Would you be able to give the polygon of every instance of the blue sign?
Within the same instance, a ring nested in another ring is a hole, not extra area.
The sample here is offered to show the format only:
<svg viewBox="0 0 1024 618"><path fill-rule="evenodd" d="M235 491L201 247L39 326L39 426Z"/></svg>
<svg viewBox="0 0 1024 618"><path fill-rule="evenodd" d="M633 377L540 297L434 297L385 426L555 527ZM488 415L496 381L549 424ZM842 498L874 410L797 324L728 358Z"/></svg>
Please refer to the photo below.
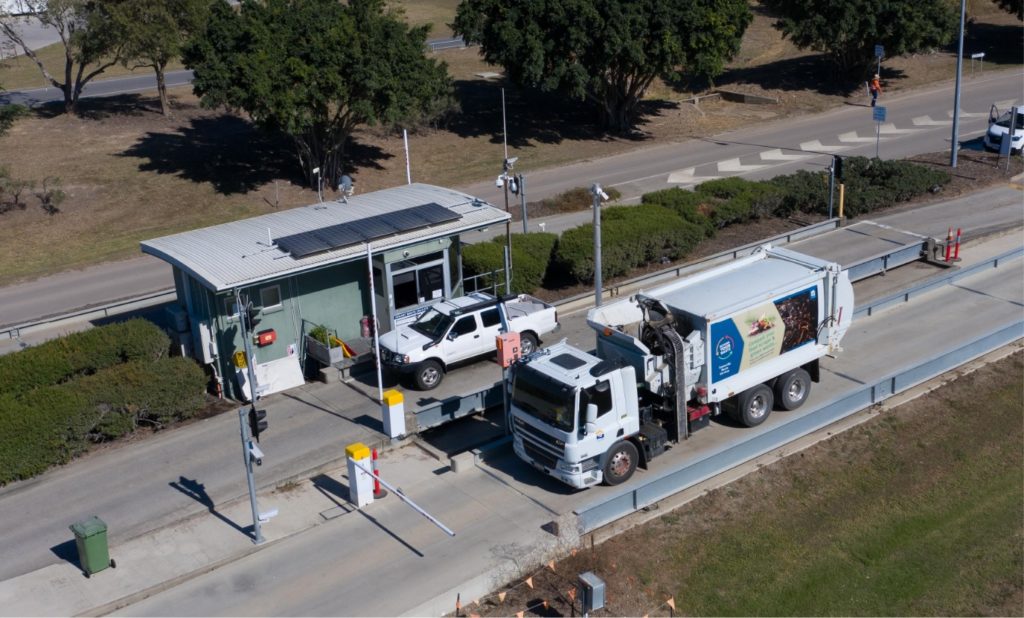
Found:
<svg viewBox="0 0 1024 618"><path fill-rule="evenodd" d="M732 319L726 319L711 325L712 369L711 381L715 383L739 372L743 354L744 342Z"/></svg>
<svg viewBox="0 0 1024 618"><path fill-rule="evenodd" d="M880 123L886 121L886 107L882 106L877 106L873 108L873 120Z"/></svg>
<svg viewBox="0 0 1024 618"><path fill-rule="evenodd" d="M874 54L876 58L880 58L884 56L884 48L881 44L876 44L874 47Z"/></svg>

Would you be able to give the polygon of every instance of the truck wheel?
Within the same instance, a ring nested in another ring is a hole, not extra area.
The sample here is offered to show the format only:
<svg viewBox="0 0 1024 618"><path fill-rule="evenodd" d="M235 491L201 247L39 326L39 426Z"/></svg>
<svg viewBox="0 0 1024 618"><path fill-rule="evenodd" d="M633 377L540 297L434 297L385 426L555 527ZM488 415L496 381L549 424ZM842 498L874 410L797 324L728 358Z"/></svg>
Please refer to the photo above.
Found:
<svg viewBox="0 0 1024 618"><path fill-rule="evenodd" d="M736 421L748 427L753 427L762 423L769 415L773 406L773 391L764 384L759 384L745 391L737 396L733 417Z"/></svg>
<svg viewBox="0 0 1024 618"><path fill-rule="evenodd" d="M782 376L776 381L774 396L781 409L788 411L797 409L805 402L809 395L812 383L809 373L799 368L793 370Z"/></svg>
<svg viewBox="0 0 1024 618"><path fill-rule="evenodd" d="M520 351L522 356L526 356L537 350L538 346L538 340L536 336L531 333L523 333L520 340Z"/></svg>
<svg viewBox="0 0 1024 618"><path fill-rule="evenodd" d="M437 387L443 379L444 375L442 366L436 360L425 360L416 369L414 373L415 384L419 390L431 390Z"/></svg>
<svg viewBox="0 0 1024 618"><path fill-rule="evenodd" d="M618 485L628 480L635 471L639 456L636 448L630 441L623 441L613 447L605 463L603 473L603 479L606 485Z"/></svg>

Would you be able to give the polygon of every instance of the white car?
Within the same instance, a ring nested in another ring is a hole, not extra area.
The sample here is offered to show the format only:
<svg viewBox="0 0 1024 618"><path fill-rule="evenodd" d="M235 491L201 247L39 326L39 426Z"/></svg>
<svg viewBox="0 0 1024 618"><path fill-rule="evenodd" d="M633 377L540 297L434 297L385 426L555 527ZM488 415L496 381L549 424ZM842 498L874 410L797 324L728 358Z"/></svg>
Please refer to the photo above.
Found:
<svg viewBox="0 0 1024 618"><path fill-rule="evenodd" d="M502 299L483 293L472 293L465 296L435 303L412 324L400 326L380 336L381 362L391 369L403 374L411 374L418 390L429 390L438 386L449 369L453 364L494 354L496 350L496 337L503 331L500 310L504 310L509 329L520 334L520 350L524 356L536 350L541 336L558 329L557 312L553 306L531 296L523 294Z"/></svg>
<svg viewBox="0 0 1024 618"><path fill-rule="evenodd" d="M989 150L999 151L1003 139L1009 132L1012 113L1016 108L1016 126L1012 136L1011 151L1015 153L1020 153L1024 147L1024 107L1011 108L997 117L995 113L991 114L989 127L984 138L984 147Z"/></svg>

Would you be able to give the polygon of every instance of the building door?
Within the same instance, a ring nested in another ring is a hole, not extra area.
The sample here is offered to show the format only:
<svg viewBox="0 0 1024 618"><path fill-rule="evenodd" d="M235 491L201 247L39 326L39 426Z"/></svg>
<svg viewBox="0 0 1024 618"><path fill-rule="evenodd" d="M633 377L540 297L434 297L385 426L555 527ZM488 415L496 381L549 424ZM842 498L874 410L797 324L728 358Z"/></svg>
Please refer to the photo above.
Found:
<svg viewBox="0 0 1024 618"><path fill-rule="evenodd" d="M412 321L423 312L428 304L444 298L450 295L450 275L444 250L387 264L389 297L388 304L392 317L392 326Z"/></svg>

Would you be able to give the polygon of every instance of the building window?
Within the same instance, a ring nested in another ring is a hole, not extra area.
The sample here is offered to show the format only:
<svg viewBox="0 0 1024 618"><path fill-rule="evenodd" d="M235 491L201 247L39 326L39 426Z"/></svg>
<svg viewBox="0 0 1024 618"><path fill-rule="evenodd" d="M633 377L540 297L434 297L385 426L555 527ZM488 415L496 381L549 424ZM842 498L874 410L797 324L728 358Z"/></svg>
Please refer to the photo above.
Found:
<svg viewBox="0 0 1024 618"><path fill-rule="evenodd" d="M274 285L261 288L260 292L261 308L264 310L281 308L281 293L279 285Z"/></svg>
<svg viewBox="0 0 1024 618"><path fill-rule="evenodd" d="M232 295L224 297L224 315L227 320L238 319L238 312L235 297Z"/></svg>
<svg viewBox="0 0 1024 618"><path fill-rule="evenodd" d="M394 307L396 311L435 300L443 298L445 293L444 260L444 252L439 252L408 259L391 264L392 293L394 300Z"/></svg>

